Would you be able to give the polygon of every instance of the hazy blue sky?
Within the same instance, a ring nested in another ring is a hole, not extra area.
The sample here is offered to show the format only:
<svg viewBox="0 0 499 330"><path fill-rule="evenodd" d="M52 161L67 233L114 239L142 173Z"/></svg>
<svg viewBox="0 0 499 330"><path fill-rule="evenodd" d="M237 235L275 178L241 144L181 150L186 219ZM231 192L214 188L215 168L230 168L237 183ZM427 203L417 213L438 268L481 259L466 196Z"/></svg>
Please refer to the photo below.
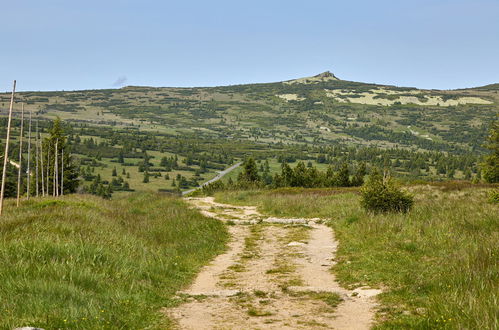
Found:
<svg viewBox="0 0 499 330"><path fill-rule="evenodd" d="M10 89L12 80L17 78L19 90L61 90L109 88L115 85L184 86L205 86L278 81L316 74L328 70L345 80L445 89L476 86L499 82L499 0L438 0L358 1L271 0L151 1L147 0L121 1L102 0L98 1L39 0L11 1L3 0L0 9L0 92Z"/></svg>

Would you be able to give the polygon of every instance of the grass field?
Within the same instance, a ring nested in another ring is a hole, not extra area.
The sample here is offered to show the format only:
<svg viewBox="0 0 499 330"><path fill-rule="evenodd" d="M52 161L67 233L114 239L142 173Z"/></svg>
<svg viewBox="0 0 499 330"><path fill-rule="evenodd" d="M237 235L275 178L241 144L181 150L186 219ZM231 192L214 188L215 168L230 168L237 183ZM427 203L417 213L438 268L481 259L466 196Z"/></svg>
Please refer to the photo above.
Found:
<svg viewBox="0 0 499 330"><path fill-rule="evenodd" d="M497 307L499 296L499 207L487 202L487 188L464 188L441 185L440 187L414 186L409 188L415 196L416 202L414 210L407 214L369 215L359 208L359 195L353 190L322 190L286 189L270 191L242 191L217 193L217 201L245 205L257 205L262 212L276 216L307 217L322 217L334 228L339 244L334 270L342 284L350 288L366 285L383 289L384 293L379 296L381 306L378 312L378 329L423 329L434 328L457 329L498 329L499 311Z"/></svg>
<svg viewBox="0 0 499 330"><path fill-rule="evenodd" d="M182 200L162 196L158 194L136 193L106 201L92 196L78 195L67 196L57 199L33 199L23 202L21 208L15 209L12 201L7 202L6 211L0 222L0 315L0 329L10 329L20 326L35 326L47 329L151 329L168 327L169 321L160 311L162 307L169 306L177 302L172 296L180 288L188 284L201 266L223 250L228 236L221 222L206 218L186 207Z"/></svg>

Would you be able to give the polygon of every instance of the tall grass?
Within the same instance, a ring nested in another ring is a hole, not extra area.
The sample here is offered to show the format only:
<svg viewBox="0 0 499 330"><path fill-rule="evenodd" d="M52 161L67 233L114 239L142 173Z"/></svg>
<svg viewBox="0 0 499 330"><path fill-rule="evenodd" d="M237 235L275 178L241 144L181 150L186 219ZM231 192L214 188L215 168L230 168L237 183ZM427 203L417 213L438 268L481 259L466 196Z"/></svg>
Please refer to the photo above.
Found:
<svg viewBox="0 0 499 330"><path fill-rule="evenodd" d="M406 214L372 215L365 213L359 206L359 196L351 193L329 195L277 192L234 192L224 195L216 195L219 201L258 205L261 211L278 216L324 217L332 219L329 223L334 229L340 244L334 271L345 286L369 285L383 288L385 292L379 296L381 304L377 329L418 329L439 328L458 329L499 329L499 207L487 201L488 189L481 188L444 191L438 187L417 186L411 189L416 196L415 208Z"/></svg>
<svg viewBox="0 0 499 330"><path fill-rule="evenodd" d="M134 194L117 200L107 201L91 196L68 196L58 199L34 199L24 202L18 210L7 204L7 211L0 221L0 328L11 329L18 326L35 326L51 329L61 328L80 329L122 329L163 328L168 326L168 321L160 312L161 307L175 303L172 297L175 291L189 282L201 266L223 249L227 238L226 230L221 223L204 217L187 207L180 199L164 197L157 194Z"/></svg>

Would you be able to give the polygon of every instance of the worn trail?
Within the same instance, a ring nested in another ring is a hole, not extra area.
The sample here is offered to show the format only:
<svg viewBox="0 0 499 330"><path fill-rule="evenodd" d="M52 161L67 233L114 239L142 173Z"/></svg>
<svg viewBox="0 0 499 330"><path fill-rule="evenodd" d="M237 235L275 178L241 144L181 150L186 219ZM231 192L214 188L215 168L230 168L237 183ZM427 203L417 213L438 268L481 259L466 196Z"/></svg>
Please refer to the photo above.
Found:
<svg viewBox="0 0 499 330"><path fill-rule="evenodd" d="M374 297L380 290L361 288L351 291L341 288L330 270L334 263L334 256L337 245L332 230L315 219L271 218L262 216L255 207L238 206L216 203L211 197L186 199L194 206L200 209L203 214L228 222L231 239L226 253L220 255L201 271L193 285L185 291L177 294L185 302L177 307L166 311L173 318L180 329L314 329L318 328L341 329L369 329L372 324L376 305Z"/></svg>

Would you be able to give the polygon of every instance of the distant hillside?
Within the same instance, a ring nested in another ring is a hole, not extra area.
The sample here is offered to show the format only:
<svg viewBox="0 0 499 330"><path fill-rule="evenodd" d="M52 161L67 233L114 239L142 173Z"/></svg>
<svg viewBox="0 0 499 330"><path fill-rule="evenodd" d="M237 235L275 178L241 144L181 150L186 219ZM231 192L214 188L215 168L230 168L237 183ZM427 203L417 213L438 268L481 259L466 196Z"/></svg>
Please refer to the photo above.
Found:
<svg viewBox="0 0 499 330"><path fill-rule="evenodd" d="M194 133L201 137L239 139L267 143L300 143L318 145L342 144L373 145L381 147L403 147L424 150L457 151L461 152L479 150L486 134L487 125L499 110L499 84L453 91L423 90L340 80L329 71L315 76L282 82L203 88L175 88L127 87L119 89L60 92L26 92L18 94L17 102L26 102L27 108L35 110L43 117L50 118L57 116L70 121L98 125L111 125L115 127L138 127L142 130L173 134ZM8 94L1 94L0 105L4 112L8 104Z"/></svg>

